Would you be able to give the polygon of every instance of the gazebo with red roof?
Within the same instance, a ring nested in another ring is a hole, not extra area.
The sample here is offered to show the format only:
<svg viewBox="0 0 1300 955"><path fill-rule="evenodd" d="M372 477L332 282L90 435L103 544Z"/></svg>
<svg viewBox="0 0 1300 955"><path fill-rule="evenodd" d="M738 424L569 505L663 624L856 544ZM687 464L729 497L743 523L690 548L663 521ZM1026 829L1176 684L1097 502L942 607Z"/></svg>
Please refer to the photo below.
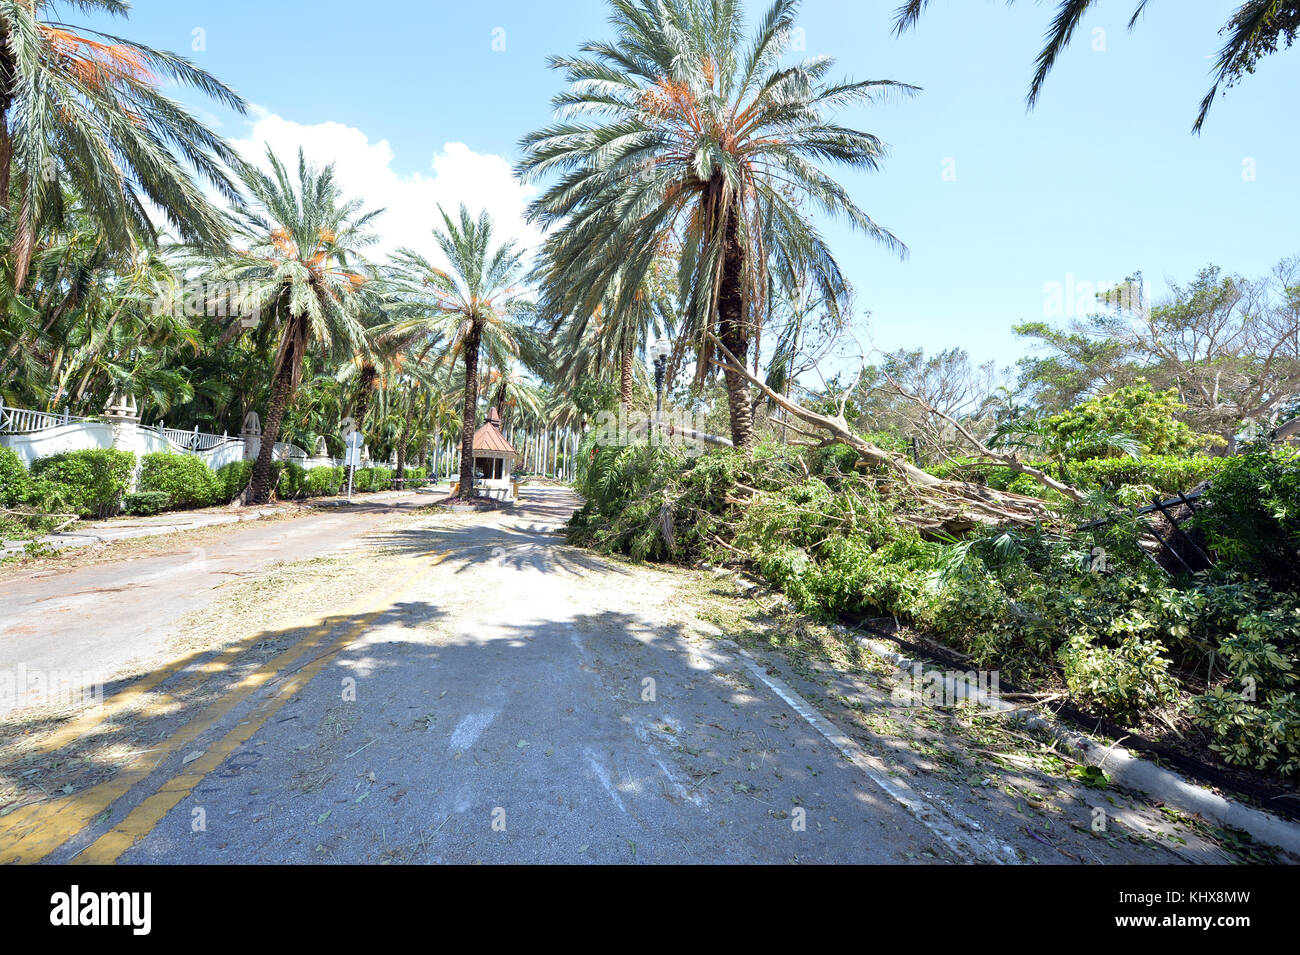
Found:
<svg viewBox="0 0 1300 955"><path fill-rule="evenodd" d="M489 411L486 422L474 433L472 441L475 481L476 486L491 490L508 490L511 486L511 473L517 453L501 432L501 419L495 407Z"/></svg>

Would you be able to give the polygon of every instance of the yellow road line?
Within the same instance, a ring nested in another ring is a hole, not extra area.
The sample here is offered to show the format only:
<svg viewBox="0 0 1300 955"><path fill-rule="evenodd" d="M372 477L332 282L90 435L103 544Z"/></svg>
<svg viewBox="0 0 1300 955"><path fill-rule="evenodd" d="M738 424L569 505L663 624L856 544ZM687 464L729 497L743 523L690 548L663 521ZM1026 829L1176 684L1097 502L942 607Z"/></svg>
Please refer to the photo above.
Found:
<svg viewBox="0 0 1300 955"><path fill-rule="evenodd" d="M67 722L31 746L31 753L49 753L89 735L103 723L118 713L130 709L148 696L151 690L210 651L196 650L186 654L137 681L124 690ZM176 696L206 678L226 670L234 659L263 637L275 631L262 630L244 637L205 664L171 690L151 698L142 713L147 716L157 712L167 704L175 701ZM278 629L283 632L311 626L322 618L317 614L302 614L290 625ZM441 554L434 563L440 562L447 554Z"/></svg>
<svg viewBox="0 0 1300 955"><path fill-rule="evenodd" d="M0 863L37 862L77 833L142 780L148 777L165 758L183 747L219 721L240 703L313 648L333 629L334 624L327 620L296 645L259 667L229 690L220 701L202 711L203 720L191 719L176 733L148 752L148 758L143 756L107 781L64 799L32 804L0 818ZM380 606L366 615L370 621L387 609L391 600L404 591L426 566L423 562L377 599L372 595L359 599L342 612L353 616L361 607L378 602Z"/></svg>

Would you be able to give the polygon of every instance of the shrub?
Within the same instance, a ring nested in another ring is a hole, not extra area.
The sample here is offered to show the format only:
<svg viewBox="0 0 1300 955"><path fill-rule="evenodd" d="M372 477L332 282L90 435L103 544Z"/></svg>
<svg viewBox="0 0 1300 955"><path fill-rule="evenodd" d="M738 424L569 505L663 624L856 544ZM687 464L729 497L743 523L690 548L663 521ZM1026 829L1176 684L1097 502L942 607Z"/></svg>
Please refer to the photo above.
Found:
<svg viewBox="0 0 1300 955"><path fill-rule="evenodd" d="M292 499L305 496L307 492L307 470L294 462L286 462L279 475L276 486L278 496L282 499Z"/></svg>
<svg viewBox="0 0 1300 955"><path fill-rule="evenodd" d="M1211 747L1229 763L1261 769L1276 768L1285 776L1300 773L1300 659L1300 598L1271 591L1259 581L1230 580L1208 590L1205 605L1205 630L1218 635L1218 651L1231 681L1213 687L1193 701L1192 717L1214 735Z"/></svg>
<svg viewBox="0 0 1300 955"><path fill-rule="evenodd" d="M1253 450L1224 460L1202 500L1205 507L1196 514L1192 525L1204 534L1226 569L1264 578L1280 588L1291 591L1300 590L1300 450L1280 448L1271 450Z"/></svg>
<svg viewBox="0 0 1300 955"><path fill-rule="evenodd" d="M1137 384L1119 388L1112 393L1091 398L1066 411L1048 418L1049 445L1055 456L1064 456L1076 461L1119 456L1122 452L1096 437L1100 435L1127 434L1138 441L1141 454L1170 455L1186 454L1203 443L1203 439L1176 417L1187 410L1186 405L1180 402L1175 387L1163 392L1156 392L1148 382L1140 379Z"/></svg>
<svg viewBox="0 0 1300 955"><path fill-rule="evenodd" d="M32 467L31 474L45 483L38 491L45 499L45 503L76 511L79 515L106 517L117 513L123 496L128 490L135 466L135 457L133 453L116 449L94 449L61 453L38 459Z"/></svg>
<svg viewBox="0 0 1300 955"><path fill-rule="evenodd" d="M390 489L392 485L392 478L394 473L392 469L381 467L372 468L371 490L378 491Z"/></svg>
<svg viewBox="0 0 1300 955"><path fill-rule="evenodd" d="M234 500L247 485L250 478L254 462L246 459L225 464L215 472L219 487L219 502L228 503Z"/></svg>
<svg viewBox="0 0 1300 955"><path fill-rule="evenodd" d="M339 494L344 478L344 469L340 467L327 467L323 466L310 469L306 473L306 493L310 496L332 496Z"/></svg>
<svg viewBox="0 0 1300 955"><path fill-rule="evenodd" d="M405 488L418 487L427 483L428 472L428 468L424 467L406 467L404 472Z"/></svg>
<svg viewBox="0 0 1300 955"><path fill-rule="evenodd" d="M1116 648L1099 645L1082 633L1071 638L1060 653L1064 677L1072 695L1087 703L1098 704L1121 719L1132 722L1158 707L1177 701L1180 689L1178 681L1169 673L1169 662L1160 643L1137 636L1125 637Z"/></svg>
<svg viewBox="0 0 1300 955"><path fill-rule="evenodd" d="M168 509L170 505L170 495L163 491L144 491L140 492L129 493L124 496L122 504L123 513L139 516L147 516L156 514Z"/></svg>
<svg viewBox="0 0 1300 955"><path fill-rule="evenodd" d="M12 507L26 502L31 490L31 479L26 468L16 453L8 448L0 447L0 506Z"/></svg>
<svg viewBox="0 0 1300 955"><path fill-rule="evenodd" d="M222 490L221 482L201 458L194 455L160 452L143 455L138 488L143 492L160 492L168 495L168 508L173 509L186 509L207 507L219 502Z"/></svg>
<svg viewBox="0 0 1300 955"><path fill-rule="evenodd" d="M352 480L352 489L356 492L367 492L373 489L374 468L354 468Z"/></svg>
<svg viewBox="0 0 1300 955"><path fill-rule="evenodd" d="M1097 458L1073 464L1070 469L1071 476L1080 487L1098 487L1110 490L1118 490L1125 486L1145 485L1162 495L1173 495L1191 488L1213 477L1228 459L1200 454L1186 457L1171 455L1148 455L1136 460L1129 457Z"/></svg>

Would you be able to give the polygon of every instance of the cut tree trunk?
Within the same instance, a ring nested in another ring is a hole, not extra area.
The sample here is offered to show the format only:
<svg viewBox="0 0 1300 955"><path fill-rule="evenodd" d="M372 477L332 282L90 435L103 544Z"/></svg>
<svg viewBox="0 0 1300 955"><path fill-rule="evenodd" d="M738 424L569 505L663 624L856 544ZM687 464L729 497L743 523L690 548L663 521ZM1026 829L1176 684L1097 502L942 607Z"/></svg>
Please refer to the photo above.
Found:
<svg viewBox="0 0 1300 955"><path fill-rule="evenodd" d="M478 357L482 328L476 323L472 323L464 342L465 381L462 417L461 452L458 496L464 498L474 496L473 441L477 413Z"/></svg>
<svg viewBox="0 0 1300 955"><path fill-rule="evenodd" d="M854 449L867 466L881 473L880 481L891 485L897 493L911 497L919 507L900 516L927 535L961 535L978 526L1034 526L1052 518L1051 508L1046 502L1026 495L996 491L984 486L938 478L853 433L842 415L823 415L806 408L775 391L742 366L731 351L717 336L713 337L725 359L716 362L726 370L735 370L787 412L828 435L823 443L840 442ZM1044 485L1069 496L1080 494L1077 490L1055 481L1040 471L1016 462L1012 464L993 458L996 462L1030 475ZM816 434L800 431L815 439Z"/></svg>

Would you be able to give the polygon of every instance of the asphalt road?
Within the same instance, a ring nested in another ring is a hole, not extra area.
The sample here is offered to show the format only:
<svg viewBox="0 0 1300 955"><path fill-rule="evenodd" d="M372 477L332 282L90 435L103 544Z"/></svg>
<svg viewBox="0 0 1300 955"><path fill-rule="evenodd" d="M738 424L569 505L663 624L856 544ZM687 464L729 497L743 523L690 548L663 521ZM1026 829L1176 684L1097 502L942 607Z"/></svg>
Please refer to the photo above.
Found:
<svg viewBox="0 0 1300 955"><path fill-rule="evenodd" d="M365 547L369 584L344 593L323 582L307 619L255 633L210 651L154 662L110 683L104 706L12 724L0 780L10 797L0 816L0 862L176 863L1007 862L1027 860L1035 845L995 805L979 815L935 794L932 782L866 755L767 665L750 657L686 613L669 574L608 562L562 544L558 529L576 502L561 488L530 487L517 509L489 515L393 517L402 506L239 528L195 558L181 551L4 585L0 668L99 664L108 670L159 652L175 621L199 604L219 600L223 576L346 548ZM1104 861L1129 861L1117 850Z"/></svg>

